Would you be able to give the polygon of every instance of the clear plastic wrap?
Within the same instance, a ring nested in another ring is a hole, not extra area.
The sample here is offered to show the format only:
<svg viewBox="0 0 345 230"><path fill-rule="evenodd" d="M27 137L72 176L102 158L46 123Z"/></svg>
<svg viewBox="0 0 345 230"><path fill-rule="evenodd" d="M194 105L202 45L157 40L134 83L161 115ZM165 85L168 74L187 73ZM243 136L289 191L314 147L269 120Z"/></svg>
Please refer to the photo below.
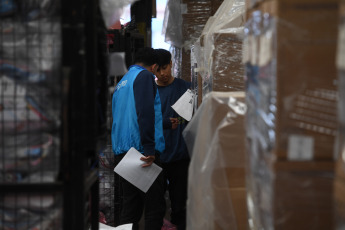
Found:
<svg viewBox="0 0 345 230"><path fill-rule="evenodd" d="M172 75L177 78L181 78L182 72L181 74L182 58L182 49L175 46L171 46L170 49L170 51L172 55L172 65L173 63L172 70Z"/></svg>
<svg viewBox="0 0 345 230"><path fill-rule="evenodd" d="M244 91L244 67L242 61L242 47L243 31L244 27L236 27L238 28L233 28L221 30L216 32L212 34L213 46L212 55L209 62L210 64L210 89L216 91Z"/></svg>
<svg viewBox="0 0 345 230"><path fill-rule="evenodd" d="M319 3L280 1L266 1L259 4L258 11L253 12L245 27L243 58L245 70L246 103L248 107L246 119L247 147L247 165L248 169L247 182L249 211L254 229L333 229L333 210L334 148L338 124L336 119L338 94L337 95L335 59L337 13L337 3L324 1Z"/></svg>
<svg viewBox="0 0 345 230"><path fill-rule="evenodd" d="M247 229L247 217L245 179L245 148L244 115L246 108L244 104L244 93L240 92L226 93L212 92L207 95L191 121L185 129L183 135L192 158L189 170L188 200L187 203L187 229Z"/></svg>
<svg viewBox="0 0 345 230"><path fill-rule="evenodd" d="M203 92L202 77L204 74L205 69L204 65L203 46L202 48L200 41L200 37L194 44L192 47L191 53L192 81L192 88L195 93L197 96L197 101L194 105L195 112L196 110L202 102Z"/></svg>
<svg viewBox="0 0 345 230"><path fill-rule="evenodd" d="M236 28L244 26L244 9L245 11L244 4L244 0L225 0L219 8L215 15L211 18L210 18L205 27L202 33L203 37L203 42L205 49L205 56L206 60L210 60L212 53L214 49L214 41L213 34L221 30L225 29Z"/></svg>
<svg viewBox="0 0 345 230"><path fill-rule="evenodd" d="M259 2L264 1L262 0L246 0L246 9L249 10L253 9Z"/></svg>
<svg viewBox="0 0 345 230"><path fill-rule="evenodd" d="M168 0L165 10L163 23L162 34L165 35L165 42L170 44L175 47L182 48L183 44L182 31L181 29L182 25L182 14L184 10L184 6L180 4L180 1Z"/></svg>
<svg viewBox="0 0 345 230"><path fill-rule="evenodd" d="M242 44L244 24L244 14L245 6L243 0L237 0L235 1L224 1L216 14L212 24L204 37L205 49L205 58L208 64L208 71L209 75L208 79L209 89L217 91L244 91L244 82L243 78L244 74L244 70L242 62Z"/></svg>
<svg viewBox="0 0 345 230"><path fill-rule="evenodd" d="M104 22L105 22L106 28L108 28L114 24L115 22L119 20L123 12L124 8L125 7L132 3L133 3L138 0L100 0L99 2Z"/></svg>
<svg viewBox="0 0 345 230"><path fill-rule="evenodd" d="M337 125L336 117L337 111L337 89L335 84L336 72L334 64L336 37L324 44L320 38L314 38L315 43L306 44L303 38L299 41L282 36L279 32L287 23L267 14L263 15L256 12L246 28L247 32L244 42L250 52L250 56L245 54L247 103L254 112L249 112L250 119L250 133L260 140L264 154L268 157L276 157L281 160L334 160L333 149ZM321 61L316 57L323 56L330 57ZM296 152L303 150L297 148L305 148L299 156ZM298 140L302 141L299 146L295 147Z"/></svg>
<svg viewBox="0 0 345 230"><path fill-rule="evenodd" d="M179 17L175 20L170 20L170 24L171 31L169 30L170 34L175 37L177 42L171 40L171 44L175 43L181 50L181 78L188 81L191 81L191 55L190 57L191 48L194 43L199 37L208 19L216 10L220 6L218 1L216 5L213 1L209 0L195 1L197 0L186 1L182 1L180 5L175 1L170 0L168 4L172 4L176 5L177 12L173 15L171 14L174 12L170 12L171 17ZM165 24L167 29L170 25L165 23Z"/></svg>
<svg viewBox="0 0 345 230"><path fill-rule="evenodd" d="M244 0L225 0L220 6L214 16L209 18L199 38L196 46L199 52L197 62L199 74L202 79L202 95L205 95L211 91L244 91L244 82L243 78L244 72L244 68L242 62L242 46L244 18Z"/></svg>
<svg viewBox="0 0 345 230"><path fill-rule="evenodd" d="M334 183L334 202L335 208L336 226L335 230L344 230L345 228L345 167L345 2L340 3L340 20L338 34L337 57L338 79L339 98L338 105L338 110L339 130L337 142L337 151L336 151L338 159L336 169L336 179Z"/></svg>

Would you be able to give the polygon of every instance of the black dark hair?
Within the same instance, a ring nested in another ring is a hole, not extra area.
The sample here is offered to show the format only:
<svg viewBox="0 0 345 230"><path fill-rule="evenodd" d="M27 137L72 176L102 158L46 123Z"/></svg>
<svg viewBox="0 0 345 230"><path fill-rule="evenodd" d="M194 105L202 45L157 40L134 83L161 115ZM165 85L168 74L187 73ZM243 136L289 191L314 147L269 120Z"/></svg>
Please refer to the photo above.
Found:
<svg viewBox="0 0 345 230"><path fill-rule="evenodd" d="M134 63L142 63L146 66L150 66L157 63L157 58L156 53L154 49L149 47L143 47L145 48L141 48L136 52L135 56Z"/></svg>
<svg viewBox="0 0 345 230"><path fill-rule="evenodd" d="M157 61L158 66L162 66L170 64L171 58L171 53L168 51L164 49L156 49Z"/></svg>

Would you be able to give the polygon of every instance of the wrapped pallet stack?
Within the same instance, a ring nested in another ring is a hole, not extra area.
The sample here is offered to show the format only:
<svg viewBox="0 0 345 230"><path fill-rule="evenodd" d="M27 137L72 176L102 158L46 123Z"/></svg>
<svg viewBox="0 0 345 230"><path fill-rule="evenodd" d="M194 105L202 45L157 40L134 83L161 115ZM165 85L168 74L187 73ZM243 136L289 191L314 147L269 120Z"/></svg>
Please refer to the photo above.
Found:
<svg viewBox="0 0 345 230"><path fill-rule="evenodd" d="M244 230L248 228L245 176L245 134L244 117L246 109L244 87L244 67L242 63L242 43L244 31L244 20L245 6L243 0L224 0L213 17L209 18L200 36L193 45L192 54L193 85L197 85L202 92L198 91L199 99L202 98L195 115L186 128L184 134L185 139L192 157L189 172L189 178L187 212L187 229L223 229Z"/></svg>
<svg viewBox="0 0 345 230"><path fill-rule="evenodd" d="M340 124L339 127L339 136L337 144L337 154L338 158L336 166L336 172L334 184L334 197L336 226L335 230L340 230L345 229L345 1L343 0L340 5L340 23L338 36L337 57L338 78L339 82L338 84L339 92L338 115Z"/></svg>
<svg viewBox="0 0 345 230"><path fill-rule="evenodd" d="M335 65L338 25L338 1L320 0L315 1L299 0L267 0L263 1L247 1L247 13L248 19L245 30L243 59L245 64L246 103L248 107L246 118L247 152L247 174L248 208L252 229L304 230L309 229L334 229L333 191L334 171L334 148L338 126L337 119L337 74Z"/></svg>
<svg viewBox="0 0 345 230"><path fill-rule="evenodd" d="M182 0L182 6L185 12L184 13L182 9L182 35L183 45L181 59L181 78L188 81L191 81L191 46L198 38L201 34L206 23L211 16L215 13L222 2L221 0Z"/></svg>
<svg viewBox="0 0 345 230"><path fill-rule="evenodd" d="M244 92L211 92L206 97L197 112L184 131L184 136L190 153L192 157L189 172L189 177L187 211L187 229L202 229L207 230L219 229L247 230L247 218L246 194L245 181L245 141L244 116L246 108L244 102L245 96Z"/></svg>
<svg viewBox="0 0 345 230"><path fill-rule="evenodd" d="M198 87L198 92L200 103L203 96L212 91L230 92L239 91L244 91L244 82L243 78L244 74L244 67L242 61L242 46L245 18L245 7L244 0L228 0L223 2L214 16L209 18L200 36L193 45L194 51L192 54L192 70L194 69L197 74L192 75L192 82L197 82Z"/></svg>

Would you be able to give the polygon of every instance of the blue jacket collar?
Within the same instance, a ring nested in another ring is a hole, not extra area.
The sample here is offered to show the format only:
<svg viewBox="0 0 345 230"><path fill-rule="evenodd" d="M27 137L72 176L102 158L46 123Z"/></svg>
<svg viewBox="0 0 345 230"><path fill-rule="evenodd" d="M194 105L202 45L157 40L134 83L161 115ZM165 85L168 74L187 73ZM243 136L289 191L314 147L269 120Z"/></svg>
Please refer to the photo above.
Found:
<svg viewBox="0 0 345 230"><path fill-rule="evenodd" d="M138 65L132 65L128 68L130 69L133 68L137 68L145 70L147 69L142 66Z"/></svg>

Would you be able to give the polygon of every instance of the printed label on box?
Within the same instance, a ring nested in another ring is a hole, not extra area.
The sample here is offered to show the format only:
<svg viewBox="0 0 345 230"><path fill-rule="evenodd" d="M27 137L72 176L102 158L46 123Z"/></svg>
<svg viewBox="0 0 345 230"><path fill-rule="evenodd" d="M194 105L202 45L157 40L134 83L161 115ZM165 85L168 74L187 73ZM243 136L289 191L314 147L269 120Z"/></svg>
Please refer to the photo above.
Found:
<svg viewBox="0 0 345 230"><path fill-rule="evenodd" d="M245 37L243 41L242 56L242 61L244 64L250 61L249 46L249 37Z"/></svg>
<svg viewBox="0 0 345 230"><path fill-rule="evenodd" d="M264 66L268 64L271 61L272 57L272 49L271 42L272 44L272 39L270 34L265 35L261 36L260 37L260 44L259 61L259 66Z"/></svg>
<svg viewBox="0 0 345 230"><path fill-rule="evenodd" d="M314 145L314 140L312 137L300 135L290 135L288 141L288 160L305 161L314 159L313 158L314 152L313 153Z"/></svg>
<svg viewBox="0 0 345 230"><path fill-rule="evenodd" d="M345 22L343 25L339 27L338 43L337 56L337 67L342 70L345 70Z"/></svg>

